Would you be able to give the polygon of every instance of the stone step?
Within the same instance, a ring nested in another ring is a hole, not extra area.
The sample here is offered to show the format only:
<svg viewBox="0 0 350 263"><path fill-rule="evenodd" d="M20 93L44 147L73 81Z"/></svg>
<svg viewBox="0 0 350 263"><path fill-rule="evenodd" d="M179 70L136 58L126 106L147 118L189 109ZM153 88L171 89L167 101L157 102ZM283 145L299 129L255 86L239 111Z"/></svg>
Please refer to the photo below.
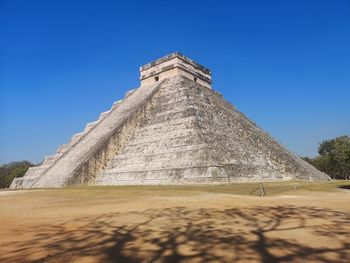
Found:
<svg viewBox="0 0 350 263"><path fill-rule="evenodd" d="M178 153L207 149L211 149L205 144L199 144L195 145L189 144L191 145L183 145L178 147L168 148L164 148L150 151L133 153L129 152L124 152L116 156L110 161L117 160L121 160L129 158L150 157L158 155L160 155Z"/></svg>
<svg viewBox="0 0 350 263"><path fill-rule="evenodd" d="M177 136L172 138L168 138L165 136L163 137L162 138L160 134L159 137L155 137L143 140L144 139L134 140L130 141L126 149L126 152L129 148L131 149L143 147L144 148L150 147L154 148L163 147L173 147L190 144L190 143L194 144L198 144L202 142L201 141L198 135L199 134L189 134L191 135L187 135ZM164 139L167 138L166 140Z"/></svg>
<svg viewBox="0 0 350 263"><path fill-rule="evenodd" d="M144 139L130 140L130 142L125 149L125 152L128 152L130 150L142 148L145 150L152 150L160 147L169 148L185 146L189 144L195 145L201 143L199 139L199 135L197 134L184 134L182 135L177 135L173 137L169 137L160 135L158 136L160 137L154 136Z"/></svg>
<svg viewBox="0 0 350 263"><path fill-rule="evenodd" d="M182 167L203 166L213 165L215 164L210 158L206 159L201 158L199 159L194 159L195 155L193 156L185 157L181 159L177 159L173 158L161 160L153 160L149 162L143 162L137 163L132 160L127 160L124 162L119 162L115 167L107 169L110 172L115 172L115 173L119 172L138 171L142 171L158 169L177 169Z"/></svg>
<svg viewBox="0 0 350 263"><path fill-rule="evenodd" d="M186 106L186 108L184 109L174 109L171 107L165 107L159 110L160 111L156 113L154 117L157 118L158 118L162 117L166 115L167 116L172 115L172 116L186 113L192 109L197 109L193 106Z"/></svg>
<svg viewBox="0 0 350 263"><path fill-rule="evenodd" d="M78 141L81 137L85 135L85 132L80 132L82 133L77 133L73 135L71 139L69 144L72 145Z"/></svg>
<svg viewBox="0 0 350 263"><path fill-rule="evenodd" d="M85 127L84 131L73 135L70 142L68 144L64 144L58 147L55 154L53 155L45 156L43 161L41 165L33 167L30 167L23 178L23 183L25 184L27 180L35 178L39 178L42 173L47 169L58 159L75 143L83 136L99 123L99 121L93 121L95 122L88 123ZM100 114L100 119L104 118L110 111L107 111Z"/></svg>
<svg viewBox="0 0 350 263"><path fill-rule="evenodd" d="M135 110L141 107L148 102L150 98L162 83L170 81L165 80L150 86L143 86L136 90L127 94L127 99L124 99L119 106L115 106L114 109L104 116L102 113L102 118L96 127L86 132L75 134L72 138L70 143L71 147L63 156L56 161L54 165L48 168L42 175L39 180L35 185L35 187L63 187L77 172L86 163L89 158L92 158L93 153L97 152L101 147L105 147L104 144L112 135L112 130L127 121Z"/></svg>
<svg viewBox="0 0 350 263"><path fill-rule="evenodd" d="M167 122L159 122L150 124L139 128L137 132L137 134L143 134L149 132L153 132L154 130L158 130L159 132L168 131L172 130L174 126L181 128L181 127L185 128L189 128L194 126L193 125L198 123L197 117L195 116L189 116L191 117L186 117L179 119L168 120Z"/></svg>
<svg viewBox="0 0 350 263"><path fill-rule="evenodd" d="M64 144L60 146L59 146L56 152L58 154L62 154L71 146L68 144Z"/></svg>
<svg viewBox="0 0 350 263"><path fill-rule="evenodd" d="M84 131L73 135L69 143L68 144L64 144L58 147L57 151L56 149L56 154L48 156L45 157L41 165L34 167L29 168L25 175L24 179L21 180L20 185L24 184L25 185L27 181L36 178L40 177L41 174L47 169L58 159L71 147L78 141L86 134L90 131L103 119L115 108L124 100L119 100L115 102L114 101L113 105L110 110L101 113L99 116L98 120L93 122L87 123L84 129ZM124 95L127 97L136 90L130 90Z"/></svg>
<svg viewBox="0 0 350 263"><path fill-rule="evenodd" d="M173 139L185 136L191 136L195 134L198 134L198 130L192 127L188 128L178 129L180 128L173 129L166 131L160 132L156 130L152 131L148 131L147 133L143 133L142 135L138 133L134 135L134 136L130 141L130 145L141 143L157 141L163 140L166 141L169 139Z"/></svg>
<svg viewBox="0 0 350 263"><path fill-rule="evenodd" d="M101 113L99 117L98 122L100 121L105 117L111 112L111 110L107 110L107 111Z"/></svg>
<svg viewBox="0 0 350 263"><path fill-rule="evenodd" d="M233 180L226 175L221 167L213 166L203 167L182 167L176 170L172 169L164 169L144 171L122 172L110 174L109 173L105 173L100 176L96 182L96 184L107 185L121 185L137 184L144 185L171 184L182 183L180 184L190 183L188 184L198 183L198 182L203 184L208 183L227 183Z"/></svg>
<svg viewBox="0 0 350 263"><path fill-rule="evenodd" d="M120 105L120 103L124 100L118 100L114 102L111 108L112 109L113 109L119 105Z"/></svg>
<svg viewBox="0 0 350 263"><path fill-rule="evenodd" d="M44 157L44 161L42 162L41 166L45 165L46 166L50 165L56 161L56 160L62 155L57 153L53 155L49 155Z"/></svg>
<svg viewBox="0 0 350 263"><path fill-rule="evenodd" d="M24 179L29 179L38 178L41 174L48 166L44 166L40 165L41 166L30 167L27 171L25 175Z"/></svg>
<svg viewBox="0 0 350 263"><path fill-rule="evenodd" d="M128 90L125 94L124 98L126 98L132 94L136 89L130 89L132 90Z"/></svg>
<svg viewBox="0 0 350 263"><path fill-rule="evenodd" d="M148 149L142 148L138 148L134 147L132 148L128 148L122 152L124 153L122 154L131 155L147 155L160 154L166 152L178 151L185 150L193 150L203 145L203 144L196 143L198 144L187 143L189 144L183 144L174 146L170 146L162 148L146 148Z"/></svg>
<svg viewBox="0 0 350 263"><path fill-rule="evenodd" d="M83 132L83 133L87 133L88 132L99 123L99 121L95 121L93 122L87 123Z"/></svg>
<svg viewBox="0 0 350 263"><path fill-rule="evenodd" d="M205 160L203 159L211 160L210 155L207 148L200 148L202 149L190 150L182 150L153 154L149 154L141 156L141 155L136 156L131 154L131 155L118 156L110 161L108 167L111 168L125 167L129 165L146 165L150 163L159 163L161 162L166 163L170 163L180 159L188 159L195 158L199 160Z"/></svg>

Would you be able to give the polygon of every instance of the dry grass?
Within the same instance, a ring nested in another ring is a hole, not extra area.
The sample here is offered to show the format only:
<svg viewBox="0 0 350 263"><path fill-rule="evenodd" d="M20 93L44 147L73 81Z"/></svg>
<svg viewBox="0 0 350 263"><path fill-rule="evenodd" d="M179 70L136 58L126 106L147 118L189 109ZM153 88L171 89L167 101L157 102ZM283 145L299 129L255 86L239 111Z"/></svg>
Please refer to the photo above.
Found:
<svg viewBox="0 0 350 263"><path fill-rule="evenodd" d="M46 197L53 196L53 197L76 198L92 197L125 198L139 196L150 196L159 195L157 196L195 195L199 193L207 193L228 194L239 195L260 196L259 183L254 182L252 183L241 183L217 185L201 185L179 186L83 186L55 189L27 190L24 192L34 198L40 198L42 195ZM330 182L310 182L296 181L274 182L264 182L263 185L266 192L266 196L271 196L291 194L295 195L304 194L309 191L314 192L334 192L338 191L340 187L350 187L350 181L335 180Z"/></svg>

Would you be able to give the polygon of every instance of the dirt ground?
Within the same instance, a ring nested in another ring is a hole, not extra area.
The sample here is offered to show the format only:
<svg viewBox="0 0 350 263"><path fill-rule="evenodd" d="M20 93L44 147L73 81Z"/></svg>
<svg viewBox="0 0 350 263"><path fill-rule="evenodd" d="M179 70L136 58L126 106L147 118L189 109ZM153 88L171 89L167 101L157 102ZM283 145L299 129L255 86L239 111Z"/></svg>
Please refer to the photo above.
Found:
<svg viewBox="0 0 350 263"><path fill-rule="evenodd" d="M50 190L12 191L0 191L0 262L203 262L350 262L350 182L315 184L308 183L265 184L267 197L257 196L258 191L252 192L258 184L243 184L220 186L156 187L97 187Z"/></svg>

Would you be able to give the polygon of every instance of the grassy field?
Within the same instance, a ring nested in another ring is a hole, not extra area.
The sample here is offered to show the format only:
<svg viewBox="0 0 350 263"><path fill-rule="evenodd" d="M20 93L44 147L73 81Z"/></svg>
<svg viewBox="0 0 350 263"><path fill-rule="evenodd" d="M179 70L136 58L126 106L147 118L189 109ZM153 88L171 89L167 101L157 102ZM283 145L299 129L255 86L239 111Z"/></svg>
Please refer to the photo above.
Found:
<svg viewBox="0 0 350 263"><path fill-rule="evenodd" d="M15 191L0 191L0 262L245 262L350 262L350 181L333 181L325 183L287 182L276 182L264 183L266 197L259 197L258 183L244 183L228 185L179 186L133 186L111 187L85 187Z"/></svg>
<svg viewBox="0 0 350 263"><path fill-rule="evenodd" d="M56 189L26 190L26 191L31 197L38 198L42 196L49 197L49 196L58 197L58 196L74 198L92 197L123 198L139 196L156 196L196 195L203 193L228 194L237 195L260 196L259 183L253 182L255 183L241 183L217 185L200 185L178 186L87 186L63 188ZM280 195L295 195L304 194L307 192L336 192L340 189L350 188L350 181L335 180L330 182L308 182L296 181L274 182L264 182L263 185L266 193L266 197Z"/></svg>

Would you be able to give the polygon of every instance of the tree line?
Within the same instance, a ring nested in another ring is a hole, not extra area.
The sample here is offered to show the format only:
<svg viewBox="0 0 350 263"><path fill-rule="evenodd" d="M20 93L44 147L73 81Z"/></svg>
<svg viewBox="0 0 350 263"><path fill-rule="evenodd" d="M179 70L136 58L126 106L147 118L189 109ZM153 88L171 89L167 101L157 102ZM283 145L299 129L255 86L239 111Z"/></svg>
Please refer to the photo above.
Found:
<svg viewBox="0 0 350 263"><path fill-rule="evenodd" d="M319 146L318 151L319 155L314 158L307 157L303 157L303 159L311 164L321 171L322 171L329 175L334 179L350 179L350 136L341 136L333 139L327 140L322 141ZM22 161L18 162L12 162L0 166L0 188L8 188L15 177L23 177L26 172L30 167L35 166L34 164L28 161Z"/></svg>
<svg viewBox="0 0 350 263"><path fill-rule="evenodd" d="M304 157L302 158L311 164L319 170L324 172L330 176L334 179L350 179L350 137L345 135L333 139L327 140L322 141L319 145L318 150L319 155L314 158Z"/></svg>
<svg viewBox="0 0 350 263"><path fill-rule="evenodd" d="M28 161L20 161L18 162L12 162L0 166L0 188L8 188L13 180L15 178L19 177L23 177L26 172L29 168L30 167L34 166L34 164Z"/></svg>

